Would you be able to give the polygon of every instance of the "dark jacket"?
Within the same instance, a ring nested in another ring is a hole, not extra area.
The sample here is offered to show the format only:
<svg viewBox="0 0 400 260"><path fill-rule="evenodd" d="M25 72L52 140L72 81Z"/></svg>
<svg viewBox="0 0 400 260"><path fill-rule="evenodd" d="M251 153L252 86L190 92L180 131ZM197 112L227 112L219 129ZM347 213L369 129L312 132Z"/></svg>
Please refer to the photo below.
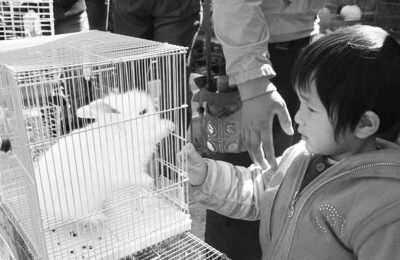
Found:
<svg viewBox="0 0 400 260"><path fill-rule="evenodd" d="M86 5L85 0L54 0L53 4L54 16L55 20L61 20L81 13L85 11L86 9Z"/></svg>

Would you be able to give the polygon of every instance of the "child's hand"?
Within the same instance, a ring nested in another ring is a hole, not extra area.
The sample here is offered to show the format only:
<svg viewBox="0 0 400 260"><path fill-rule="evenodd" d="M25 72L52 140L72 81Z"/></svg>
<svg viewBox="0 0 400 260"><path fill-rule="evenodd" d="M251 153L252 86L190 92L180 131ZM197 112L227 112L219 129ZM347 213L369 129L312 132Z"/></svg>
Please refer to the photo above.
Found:
<svg viewBox="0 0 400 260"><path fill-rule="evenodd" d="M178 161L182 163L181 160L187 160L188 166L188 171L189 183L194 186L203 184L205 180L207 173L207 165L203 158L197 153L194 147L191 143L187 143L177 155Z"/></svg>

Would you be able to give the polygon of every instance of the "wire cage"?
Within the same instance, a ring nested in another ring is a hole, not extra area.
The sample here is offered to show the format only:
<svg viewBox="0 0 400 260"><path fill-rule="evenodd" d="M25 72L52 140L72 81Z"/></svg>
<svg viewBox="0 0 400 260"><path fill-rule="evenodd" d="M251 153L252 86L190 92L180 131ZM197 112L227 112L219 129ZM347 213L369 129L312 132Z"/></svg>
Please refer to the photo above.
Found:
<svg viewBox="0 0 400 260"><path fill-rule="evenodd" d="M193 260L197 259L206 260L230 260L226 255L222 254L213 248L203 242L199 238L188 232L184 232L186 233L179 234L164 241L139 252L129 255L120 260L148 260L152 259L169 260Z"/></svg>
<svg viewBox="0 0 400 260"><path fill-rule="evenodd" d="M348 25L361 24L371 25L380 27L386 30L396 39L400 42L400 2L397 0L327 0L324 8L320 10L319 15L321 22L321 32L326 33ZM343 10L347 7L347 11Z"/></svg>
<svg viewBox="0 0 400 260"><path fill-rule="evenodd" d="M186 49L182 47L104 32L90 31L80 33L34 38L0 43L0 136L11 140L13 150L0 156L0 187L1 209L18 234L10 248L23 259L118 259L133 255L170 238L185 234L190 228L187 178L184 164L177 166L175 154L186 141L186 104L180 97L185 97L185 61ZM212 259L216 254L209 252L194 259ZM200 241L194 241L193 246L201 246ZM167 259L188 259L175 256Z"/></svg>
<svg viewBox="0 0 400 260"><path fill-rule="evenodd" d="M6 1L0 1L0 40L12 40L22 38L40 36L47 36L54 35L54 25L53 4L53 0L8 0Z"/></svg>
<svg viewBox="0 0 400 260"><path fill-rule="evenodd" d="M376 8L376 12L374 22L375 25L381 27L385 29L396 39L400 42L400 1L396 0L382 0L377 2Z"/></svg>

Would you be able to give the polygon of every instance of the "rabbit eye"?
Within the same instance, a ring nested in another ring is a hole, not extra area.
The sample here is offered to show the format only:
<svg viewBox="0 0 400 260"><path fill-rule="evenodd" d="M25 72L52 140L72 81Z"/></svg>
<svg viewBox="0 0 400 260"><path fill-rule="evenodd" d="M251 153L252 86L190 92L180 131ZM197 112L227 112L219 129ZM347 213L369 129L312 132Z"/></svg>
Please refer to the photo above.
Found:
<svg viewBox="0 0 400 260"><path fill-rule="evenodd" d="M146 114L147 113L147 109L142 110L139 114L142 115Z"/></svg>

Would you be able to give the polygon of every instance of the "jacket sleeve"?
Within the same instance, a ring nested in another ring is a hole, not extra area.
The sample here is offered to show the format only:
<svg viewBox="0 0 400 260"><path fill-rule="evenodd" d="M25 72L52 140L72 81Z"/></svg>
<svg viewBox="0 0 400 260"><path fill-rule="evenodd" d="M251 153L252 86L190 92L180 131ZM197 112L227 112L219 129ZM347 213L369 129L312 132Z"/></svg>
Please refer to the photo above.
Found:
<svg viewBox="0 0 400 260"><path fill-rule="evenodd" d="M347 220L349 240L346 243L353 251L359 260L392 259L399 259L400 255L400 188L400 180L398 177L399 166L384 167L381 171L375 170L370 170L370 175L364 175L374 177L373 181L374 185L368 185L367 182L363 182L364 185L357 185L356 196L358 200L354 201L352 214L348 214ZM386 141L378 140L378 144L382 145ZM378 177L380 173L387 178ZM380 159L385 160L389 163L389 159ZM366 174L367 169L362 172Z"/></svg>
<svg viewBox="0 0 400 260"><path fill-rule="evenodd" d="M231 84L238 85L239 89L245 86L248 93L245 99L265 93L270 78L276 75L269 60L268 43L270 36L267 21L262 10L262 4L263 0L215 0L213 3L213 15L214 29L217 39L221 43L226 61L226 71ZM248 82L256 79L255 83L245 85ZM263 81L256 80L263 77Z"/></svg>
<svg viewBox="0 0 400 260"><path fill-rule="evenodd" d="M379 229L368 237L361 246L358 250L357 255L360 260L390 259L398 259L400 256L400 219L395 222L390 223L383 227ZM397 214L400 214L399 210Z"/></svg>
<svg viewBox="0 0 400 260"><path fill-rule="evenodd" d="M262 172L258 166L253 165L247 168L236 166L226 162L206 159L208 170L206 180L202 185L196 186L192 186L192 194L195 201L209 209L213 210L223 215L233 218L248 220L255 220L260 218L260 203L261 197L273 173L272 170Z"/></svg>

